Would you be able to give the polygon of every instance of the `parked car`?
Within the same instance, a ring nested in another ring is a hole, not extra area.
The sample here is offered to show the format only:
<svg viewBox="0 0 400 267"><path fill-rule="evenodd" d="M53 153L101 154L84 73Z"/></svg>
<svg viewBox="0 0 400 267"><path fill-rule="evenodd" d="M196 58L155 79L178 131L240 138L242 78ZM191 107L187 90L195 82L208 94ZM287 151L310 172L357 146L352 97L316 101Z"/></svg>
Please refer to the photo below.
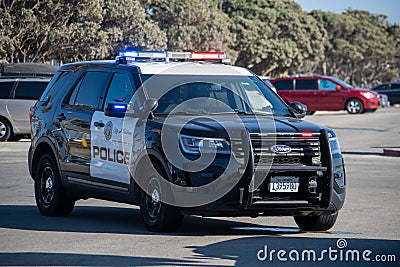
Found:
<svg viewBox="0 0 400 267"><path fill-rule="evenodd" d="M30 129L29 110L41 96L49 82L51 78L24 78L20 77L14 78L9 78L4 76L0 78L0 141L14 140L18 140L25 134L30 134Z"/></svg>
<svg viewBox="0 0 400 267"><path fill-rule="evenodd" d="M386 94L389 100L391 105L398 104L400 104L400 82L394 82L392 83L384 83L377 86L371 89L372 90L379 93L380 94Z"/></svg>
<svg viewBox="0 0 400 267"><path fill-rule="evenodd" d="M309 114L312 114L316 111L320 111L324 110L328 111L341 110L346 110L351 114L358 114L367 111L374 111L380 106L380 101L376 94L369 90L354 88L352 86L337 78L329 76L305 76L301 77L290 77L271 79L271 83L275 86L279 94L285 101L289 103L297 101L307 105Z"/></svg>

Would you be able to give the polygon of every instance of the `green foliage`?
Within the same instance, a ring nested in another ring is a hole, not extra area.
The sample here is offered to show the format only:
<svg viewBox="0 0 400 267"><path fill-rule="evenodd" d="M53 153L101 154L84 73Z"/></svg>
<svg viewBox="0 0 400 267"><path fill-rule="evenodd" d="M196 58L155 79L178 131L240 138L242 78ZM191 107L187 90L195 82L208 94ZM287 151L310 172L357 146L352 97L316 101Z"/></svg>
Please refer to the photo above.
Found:
<svg viewBox="0 0 400 267"><path fill-rule="evenodd" d="M153 13L152 18L157 21L159 26L167 35L167 50L180 51L184 50L193 51L229 51L233 44L234 36L230 31L230 27L232 23L229 17L218 8L216 3L211 1L193 0L157 0L148 2Z"/></svg>
<svg viewBox="0 0 400 267"><path fill-rule="evenodd" d="M341 78L350 83L366 86L385 81L393 80L399 76L400 62L400 24L388 24L385 15L378 15L359 10L348 10L342 14L318 11L307 14L292 0L129 0L0 0L0 61L17 62L44 62L56 59L65 63L73 61L114 58L118 50L131 46L146 49L185 51L226 51L236 65L247 67L259 75L277 76L283 73L311 73L331 75Z"/></svg>
<svg viewBox="0 0 400 267"><path fill-rule="evenodd" d="M366 11L348 9L344 14L338 14L330 12L312 11L311 15L321 24L324 26L328 34L328 41L325 46L325 52L320 65L315 71L324 74L337 76L346 81L358 86L368 87L379 82L393 80L399 75L399 35L398 33L399 25L390 25L386 20L386 16L373 14Z"/></svg>
<svg viewBox="0 0 400 267"><path fill-rule="evenodd" d="M315 61L322 55L325 32L312 17L307 15L298 4L290 0L264 0L252 1L230 0L228 1L223 1L222 9L234 20L235 25L234 29L237 35L237 41L235 45L235 49L238 53L238 58L236 64L250 68L257 73L264 75L276 75L288 69L297 70L302 68L305 61Z"/></svg>

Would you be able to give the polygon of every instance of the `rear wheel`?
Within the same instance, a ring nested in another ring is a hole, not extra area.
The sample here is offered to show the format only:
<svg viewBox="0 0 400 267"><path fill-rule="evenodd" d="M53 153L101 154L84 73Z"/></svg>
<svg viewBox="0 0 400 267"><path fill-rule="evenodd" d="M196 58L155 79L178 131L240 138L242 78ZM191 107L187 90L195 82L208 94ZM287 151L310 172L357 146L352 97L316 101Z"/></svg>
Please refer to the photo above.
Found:
<svg viewBox="0 0 400 267"><path fill-rule="evenodd" d="M0 118L0 141L6 141L10 138L11 134L11 129L10 125L6 119Z"/></svg>
<svg viewBox="0 0 400 267"><path fill-rule="evenodd" d="M35 191L35 198L37 206L42 215L49 216L65 216L69 215L72 211L75 204L75 200L68 197L66 190L63 187L61 182L59 170L57 165L53 157L49 154L45 154L41 156L38 162L38 166L35 177L35 181L34 185Z"/></svg>
<svg viewBox="0 0 400 267"><path fill-rule="evenodd" d="M346 104L346 109L349 114L358 114L363 113L364 109L362 101L356 98L351 98L353 99L348 100Z"/></svg>
<svg viewBox="0 0 400 267"><path fill-rule="evenodd" d="M338 213L337 212L329 215L320 215L314 216L316 215L302 216L294 216L294 219L296 223L302 230L307 231L326 231L333 227L337 219L338 215Z"/></svg>
<svg viewBox="0 0 400 267"><path fill-rule="evenodd" d="M143 222L148 230L154 232L163 232L176 231L181 225L183 220L183 216L180 211L178 207L171 206L161 202L161 194L163 194L162 189L159 182L158 183L159 179L164 179L154 168L153 166L149 166L143 173L145 176L143 181L147 181L147 193L142 190L140 200L140 207L141 217Z"/></svg>

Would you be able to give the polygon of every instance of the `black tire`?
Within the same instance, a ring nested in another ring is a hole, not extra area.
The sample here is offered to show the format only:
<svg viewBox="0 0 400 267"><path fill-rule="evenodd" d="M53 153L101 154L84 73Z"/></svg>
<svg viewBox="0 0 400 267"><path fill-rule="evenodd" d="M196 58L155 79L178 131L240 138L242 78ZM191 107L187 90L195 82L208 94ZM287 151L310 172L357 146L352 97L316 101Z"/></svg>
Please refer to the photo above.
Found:
<svg viewBox="0 0 400 267"><path fill-rule="evenodd" d="M0 118L0 141L8 141L12 133L11 127L9 123L6 119L2 118Z"/></svg>
<svg viewBox="0 0 400 267"><path fill-rule="evenodd" d="M49 154L45 154L40 157L38 162L34 185L35 193L35 198L37 206L41 214L45 216L68 216L72 211L75 204L75 200L69 197L61 182L60 173L57 165L53 157Z"/></svg>
<svg viewBox="0 0 400 267"><path fill-rule="evenodd" d="M352 98L347 101L346 104L345 108L349 114L360 114L364 112L364 108L363 104L361 100L356 98Z"/></svg>
<svg viewBox="0 0 400 267"><path fill-rule="evenodd" d="M338 213L337 212L329 215L307 216L294 216L294 219L296 223L302 230L307 231L326 231L333 227L337 219L338 215Z"/></svg>
<svg viewBox="0 0 400 267"><path fill-rule="evenodd" d="M377 110L377 108L373 109L368 110L371 112L376 112Z"/></svg>
<svg viewBox="0 0 400 267"><path fill-rule="evenodd" d="M159 184L156 179L164 179L152 166L148 166L144 172L145 177L143 177L147 184L147 192L153 192L152 196L148 195L147 193L142 190L140 198L140 211L142 220L147 229L152 232L169 232L176 231L181 225L183 220L183 216L181 213L179 208L172 206L163 203L159 200L161 192ZM157 165L156 169L160 169Z"/></svg>

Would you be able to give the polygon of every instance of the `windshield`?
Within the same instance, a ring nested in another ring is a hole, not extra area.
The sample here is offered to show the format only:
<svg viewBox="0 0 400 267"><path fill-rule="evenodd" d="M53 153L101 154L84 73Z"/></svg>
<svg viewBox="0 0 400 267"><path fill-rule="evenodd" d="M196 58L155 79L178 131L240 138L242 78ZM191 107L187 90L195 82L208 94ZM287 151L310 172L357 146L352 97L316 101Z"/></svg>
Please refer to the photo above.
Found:
<svg viewBox="0 0 400 267"><path fill-rule="evenodd" d="M146 75L141 77L148 96L154 98L158 99L158 106L153 113L158 114L168 114L172 112L178 112L181 114L225 114L230 112L245 114L267 114L279 116L292 116L283 101L269 88L259 79L255 76L234 76L212 75ZM169 88L160 93L160 88L165 88Z"/></svg>
<svg viewBox="0 0 400 267"><path fill-rule="evenodd" d="M335 77L333 77L331 78L342 86L346 88L352 88L354 87L349 84Z"/></svg>

